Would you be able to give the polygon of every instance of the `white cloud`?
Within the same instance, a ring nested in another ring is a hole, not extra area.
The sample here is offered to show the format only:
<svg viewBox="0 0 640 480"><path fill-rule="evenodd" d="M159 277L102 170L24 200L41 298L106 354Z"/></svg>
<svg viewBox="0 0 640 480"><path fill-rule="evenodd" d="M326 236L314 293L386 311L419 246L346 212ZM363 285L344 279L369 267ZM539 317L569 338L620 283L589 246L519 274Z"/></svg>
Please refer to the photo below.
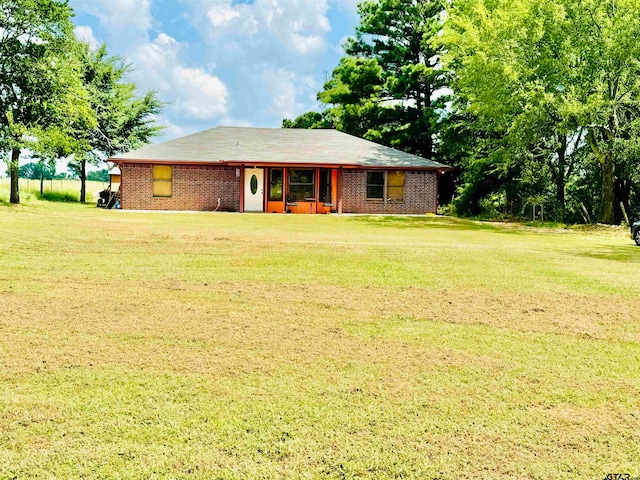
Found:
<svg viewBox="0 0 640 480"><path fill-rule="evenodd" d="M294 73L283 69L265 69L261 76L266 91L273 100L269 108L270 113L281 118L294 118L303 112L305 106L297 102L298 90L296 86L296 77Z"/></svg>
<svg viewBox="0 0 640 480"><path fill-rule="evenodd" d="M179 125L172 123L170 119L166 115L162 114L155 117L155 119L158 125L161 125L164 129L162 133L162 141L167 141L194 133L200 130L199 126L187 125Z"/></svg>
<svg viewBox="0 0 640 480"><path fill-rule="evenodd" d="M346 12L357 16L357 8L358 4L364 0L332 0L332 3L338 8Z"/></svg>
<svg viewBox="0 0 640 480"><path fill-rule="evenodd" d="M134 29L140 32L146 32L152 27L151 0L71 0L70 3L74 9L84 11L98 18L102 26L112 31L126 31Z"/></svg>
<svg viewBox="0 0 640 480"><path fill-rule="evenodd" d="M219 123L221 126L242 127L252 127L254 126L252 122L244 120L240 120L227 116L223 118L222 118Z"/></svg>
<svg viewBox="0 0 640 480"><path fill-rule="evenodd" d="M174 81L172 86L177 89L175 106L179 112L188 118L206 120L218 117L227 113L227 100L228 94L227 89L221 80L201 69L186 68L179 66L173 70Z"/></svg>
<svg viewBox="0 0 640 480"><path fill-rule="evenodd" d="M211 120L225 115L227 111L228 92L226 87L220 79L201 68L191 68L181 64L182 53L185 46L162 32L155 40L138 46L131 54L131 58L137 70L132 74L132 79L139 85L148 85L152 88L158 89L164 98L171 102L170 109L184 118L194 120Z"/></svg>
<svg viewBox="0 0 640 480"><path fill-rule="evenodd" d="M240 12L234 9L227 6L221 8L214 6L207 12L207 16L214 27L218 27L223 25L240 16Z"/></svg>
<svg viewBox="0 0 640 480"><path fill-rule="evenodd" d="M328 17L329 4L327 0L256 0L252 3L233 5L232 0L183 0L192 7L192 19L196 24L203 11L207 12L208 25L203 26L208 29L211 36L218 39L229 36L244 37L244 41L261 41L265 37L277 42L293 53L303 56L321 53L326 46L326 35L331 29Z"/></svg>
<svg viewBox="0 0 640 480"><path fill-rule="evenodd" d="M283 117L294 117L307 110L317 108L316 93L322 87L323 75L337 64L335 43L338 36L351 32L352 26L346 28L343 22L335 24L346 30L338 35L331 35L330 15L336 14L348 18L351 24L357 21L356 5L359 0L69 0L71 6L78 12L84 26L78 27L77 35L92 43L96 39L108 41L110 53L125 56L135 69L129 77L141 90L158 89L161 98L168 102L164 115L158 117L166 127L164 138L172 138L219 124L266 126L279 125Z"/></svg>
<svg viewBox="0 0 640 480"><path fill-rule="evenodd" d="M88 43L91 50L96 50L100 44L94 35L92 28L88 26L77 26L74 30L75 35L78 40L83 42Z"/></svg>
<svg viewBox="0 0 640 480"><path fill-rule="evenodd" d="M321 89L322 85L314 76L310 75L305 75L300 78L302 87L304 91L304 96L309 104L315 104L317 101L317 97L318 93Z"/></svg>

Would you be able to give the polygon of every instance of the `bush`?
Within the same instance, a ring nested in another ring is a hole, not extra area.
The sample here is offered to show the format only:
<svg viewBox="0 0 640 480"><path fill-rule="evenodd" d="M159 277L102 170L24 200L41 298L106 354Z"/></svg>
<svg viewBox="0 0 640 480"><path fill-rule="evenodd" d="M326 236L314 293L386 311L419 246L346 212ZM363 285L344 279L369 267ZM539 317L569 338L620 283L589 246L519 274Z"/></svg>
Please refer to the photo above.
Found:
<svg viewBox="0 0 640 480"><path fill-rule="evenodd" d="M70 191L46 191L41 194L38 191L35 195L38 200L54 202L79 203L79 193ZM91 201L88 197L87 202Z"/></svg>

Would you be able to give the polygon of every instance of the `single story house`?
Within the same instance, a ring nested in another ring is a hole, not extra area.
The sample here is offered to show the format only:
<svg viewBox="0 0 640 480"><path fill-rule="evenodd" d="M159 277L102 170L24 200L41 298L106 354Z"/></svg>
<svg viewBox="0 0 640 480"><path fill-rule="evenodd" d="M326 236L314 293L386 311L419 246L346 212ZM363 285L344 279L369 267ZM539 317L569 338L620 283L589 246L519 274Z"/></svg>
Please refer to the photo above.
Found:
<svg viewBox="0 0 640 480"><path fill-rule="evenodd" d="M309 214L324 213L369 213L416 214L435 213L437 209L438 180L441 173L450 169L445 165L333 130L276 129L219 127L156 145L152 145L109 159L119 167L121 172L120 196L121 208L131 210L184 210L291 213Z"/></svg>

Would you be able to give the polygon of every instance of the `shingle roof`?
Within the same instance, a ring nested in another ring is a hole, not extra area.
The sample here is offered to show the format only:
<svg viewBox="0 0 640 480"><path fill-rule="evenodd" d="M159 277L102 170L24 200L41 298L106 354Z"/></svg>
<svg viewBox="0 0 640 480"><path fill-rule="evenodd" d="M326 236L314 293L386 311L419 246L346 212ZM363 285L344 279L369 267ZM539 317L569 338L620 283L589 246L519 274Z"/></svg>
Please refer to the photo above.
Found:
<svg viewBox="0 0 640 480"><path fill-rule="evenodd" d="M114 162L127 161L199 163L223 163L272 164L336 165L372 167L443 169L450 168L445 165L333 130L277 129L229 127L218 127L156 145L148 145L137 150L109 159Z"/></svg>

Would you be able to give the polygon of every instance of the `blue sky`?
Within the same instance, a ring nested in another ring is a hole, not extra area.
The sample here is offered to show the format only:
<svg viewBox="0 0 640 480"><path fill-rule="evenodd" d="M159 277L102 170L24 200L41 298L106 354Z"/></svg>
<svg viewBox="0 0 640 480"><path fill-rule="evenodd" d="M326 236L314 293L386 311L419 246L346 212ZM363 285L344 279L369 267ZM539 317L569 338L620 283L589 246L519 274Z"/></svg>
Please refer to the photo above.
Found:
<svg viewBox="0 0 640 480"><path fill-rule="evenodd" d="M164 136L156 141L163 141L219 125L279 127L284 117L290 118L317 107L316 96L326 77L337 64L341 56L341 42L353 33L358 22L356 5L359 0L69 0L76 13L75 22L77 36L93 45L107 41L110 53L125 56L135 69L129 77L141 90L156 89L161 97L170 103L158 121L166 127Z"/></svg>

